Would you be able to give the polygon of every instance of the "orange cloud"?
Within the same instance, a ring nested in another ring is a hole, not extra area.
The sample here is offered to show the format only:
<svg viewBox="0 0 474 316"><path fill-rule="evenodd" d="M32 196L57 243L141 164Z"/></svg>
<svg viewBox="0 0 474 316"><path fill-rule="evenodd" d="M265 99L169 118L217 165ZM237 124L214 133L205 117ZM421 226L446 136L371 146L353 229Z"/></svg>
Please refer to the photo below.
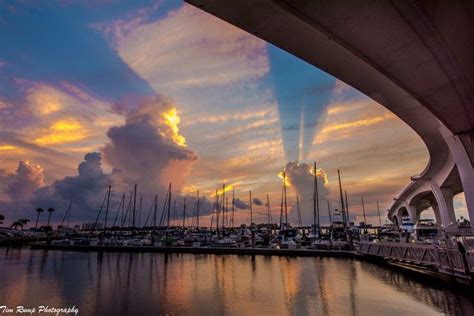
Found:
<svg viewBox="0 0 474 316"><path fill-rule="evenodd" d="M287 187L291 186L290 180L289 180L288 176L285 175L283 171L282 171L277 174L277 175L281 180L282 178L282 183L284 183Z"/></svg>
<svg viewBox="0 0 474 316"><path fill-rule="evenodd" d="M177 113L176 108L172 108L167 111L163 112L162 116L164 120L165 125L169 127L171 131L171 136L174 142L178 145L184 147L186 147L186 140L184 136L180 135L179 127L180 119L179 115Z"/></svg>
<svg viewBox="0 0 474 316"><path fill-rule="evenodd" d="M69 143L78 141L83 139L87 137L88 133L85 126L81 123L74 119L70 118L57 121L50 127L46 135L41 136L35 139L35 143L42 145L47 145Z"/></svg>
<svg viewBox="0 0 474 316"><path fill-rule="evenodd" d="M395 117L393 114L387 113L387 114L376 116L370 118L357 120L349 122L339 123L335 123L324 127L320 132L323 133L328 133L344 129L352 129L356 128L369 126L381 123L382 122Z"/></svg>
<svg viewBox="0 0 474 316"><path fill-rule="evenodd" d="M217 190L217 195L221 195L225 192L229 192L229 191L233 190L234 186L233 184L226 184L225 189L225 190L222 188ZM215 197L215 192L214 195Z"/></svg>
<svg viewBox="0 0 474 316"><path fill-rule="evenodd" d="M395 122L397 118L394 114L384 109L379 105L373 101L365 99L332 104L328 107L324 121L315 134L313 144L321 144L325 142L346 139L353 137L355 133L365 133L367 127L371 127L376 125L381 126L380 124L388 121Z"/></svg>
<svg viewBox="0 0 474 316"><path fill-rule="evenodd" d="M259 119L271 116L275 116L275 107L270 107L260 110L256 110L240 111L232 113L227 113L216 115L212 115L197 117L190 121L188 125L193 125L205 123L224 123L230 121L244 121L254 119Z"/></svg>
<svg viewBox="0 0 474 316"><path fill-rule="evenodd" d="M19 148L18 147L6 144L7 145L0 145L0 151L11 151L21 149Z"/></svg>

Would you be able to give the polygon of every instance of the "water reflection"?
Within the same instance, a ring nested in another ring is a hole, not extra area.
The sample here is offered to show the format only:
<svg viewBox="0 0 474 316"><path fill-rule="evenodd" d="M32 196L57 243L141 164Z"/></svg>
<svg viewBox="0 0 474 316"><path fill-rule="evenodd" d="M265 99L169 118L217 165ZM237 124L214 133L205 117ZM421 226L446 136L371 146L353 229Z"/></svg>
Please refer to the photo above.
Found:
<svg viewBox="0 0 474 316"><path fill-rule="evenodd" d="M372 264L349 260L317 258L295 258L252 256L222 256L212 255L109 253L82 253L53 251L9 250L2 248L3 254L0 258L0 270L2 274L2 285L0 289L0 305L22 305L77 306L82 314L91 315L128 314L238 314L350 314L355 315L378 314L394 315L402 313L415 315L444 313L473 315L473 301L471 297L458 292L430 286L417 282L406 276Z"/></svg>

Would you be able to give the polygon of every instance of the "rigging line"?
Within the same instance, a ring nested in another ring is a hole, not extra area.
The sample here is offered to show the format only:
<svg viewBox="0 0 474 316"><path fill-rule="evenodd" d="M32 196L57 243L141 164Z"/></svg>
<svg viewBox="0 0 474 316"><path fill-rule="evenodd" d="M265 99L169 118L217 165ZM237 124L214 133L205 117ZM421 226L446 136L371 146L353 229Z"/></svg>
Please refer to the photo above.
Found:
<svg viewBox="0 0 474 316"><path fill-rule="evenodd" d="M93 232L95 229L97 224L101 213L104 205L107 198L107 194L108 195L107 193L104 198L98 214L92 230Z"/></svg>
<svg viewBox="0 0 474 316"><path fill-rule="evenodd" d="M118 219L118 216L120 212L121 207L124 202L125 195L123 193L122 198L117 209L116 215L113 223L112 227L115 227L117 219Z"/></svg>
<svg viewBox="0 0 474 316"><path fill-rule="evenodd" d="M126 222L128 214L131 208L131 205L132 195L130 192L130 197L128 206L127 207L127 211L126 209L125 215L122 222L122 228L123 228Z"/></svg>
<svg viewBox="0 0 474 316"><path fill-rule="evenodd" d="M149 209L147 217L143 227L146 227L148 223L149 219L151 215L151 210L152 212L155 203L153 203L150 205L150 209Z"/></svg>
<svg viewBox="0 0 474 316"><path fill-rule="evenodd" d="M72 204L72 200L73 196L71 195L70 201L69 205L61 222L61 227L63 227L64 222L69 214Z"/></svg>

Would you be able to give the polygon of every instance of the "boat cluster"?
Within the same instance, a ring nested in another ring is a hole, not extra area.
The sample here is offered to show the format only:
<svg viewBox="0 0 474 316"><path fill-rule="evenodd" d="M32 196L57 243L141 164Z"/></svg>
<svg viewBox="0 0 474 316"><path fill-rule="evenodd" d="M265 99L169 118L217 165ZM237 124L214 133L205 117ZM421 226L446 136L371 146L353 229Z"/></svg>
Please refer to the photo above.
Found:
<svg viewBox="0 0 474 316"><path fill-rule="evenodd" d="M293 227L289 226L282 229L272 224L261 224L257 225L223 228L218 230L204 227L196 228L187 228L177 227L161 228L90 231L81 231L71 235L64 236L62 240L52 240L51 244L62 245L91 245L116 246L173 247L220 247L243 248L249 247L258 248L285 249L313 248L322 249L350 249L349 238L340 234L331 226L322 228L319 233L312 227Z"/></svg>

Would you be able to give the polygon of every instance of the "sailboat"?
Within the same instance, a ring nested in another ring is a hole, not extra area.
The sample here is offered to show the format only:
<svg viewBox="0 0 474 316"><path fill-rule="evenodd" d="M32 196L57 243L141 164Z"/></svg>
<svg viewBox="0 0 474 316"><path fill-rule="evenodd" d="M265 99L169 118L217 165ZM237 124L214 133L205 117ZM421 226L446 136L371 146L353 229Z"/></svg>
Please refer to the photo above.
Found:
<svg viewBox="0 0 474 316"><path fill-rule="evenodd" d="M312 228L308 236L308 239L313 240L313 243L314 242L321 237L320 232L320 226L319 205L319 195L317 179L317 169L316 162L314 162L314 174L313 195L313 223Z"/></svg>
<svg viewBox="0 0 474 316"><path fill-rule="evenodd" d="M284 208L285 220L284 226L280 224L280 230L279 234L278 239L280 239L279 246L280 249L295 249L298 247L298 243L295 240L298 234L298 230L290 227L288 220L287 198L286 191L286 174L287 173L283 172L283 195L282 199Z"/></svg>

